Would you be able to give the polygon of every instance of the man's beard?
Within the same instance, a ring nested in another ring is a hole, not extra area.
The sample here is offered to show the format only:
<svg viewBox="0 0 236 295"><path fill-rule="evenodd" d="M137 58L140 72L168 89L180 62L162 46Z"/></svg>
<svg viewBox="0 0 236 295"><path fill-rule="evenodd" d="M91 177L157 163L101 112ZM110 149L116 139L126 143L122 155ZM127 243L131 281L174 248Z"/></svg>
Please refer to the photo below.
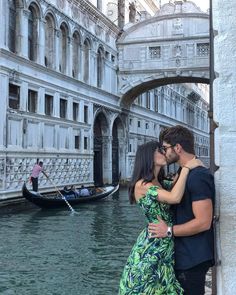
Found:
<svg viewBox="0 0 236 295"><path fill-rule="evenodd" d="M168 165L174 163L175 163L179 161L179 157L176 153L172 153L169 157L168 159L166 156L166 160L168 164Z"/></svg>

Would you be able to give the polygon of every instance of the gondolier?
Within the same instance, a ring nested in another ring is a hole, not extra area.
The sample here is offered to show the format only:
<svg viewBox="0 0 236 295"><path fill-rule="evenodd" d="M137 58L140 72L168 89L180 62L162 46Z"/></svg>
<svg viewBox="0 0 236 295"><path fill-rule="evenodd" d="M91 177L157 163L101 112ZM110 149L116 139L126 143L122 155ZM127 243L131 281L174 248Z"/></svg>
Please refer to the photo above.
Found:
<svg viewBox="0 0 236 295"><path fill-rule="evenodd" d="M31 179L33 191L37 192L38 190L38 179L39 175L41 172L48 178L47 174L43 171L43 163L44 162L40 161L34 165L31 175Z"/></svg>

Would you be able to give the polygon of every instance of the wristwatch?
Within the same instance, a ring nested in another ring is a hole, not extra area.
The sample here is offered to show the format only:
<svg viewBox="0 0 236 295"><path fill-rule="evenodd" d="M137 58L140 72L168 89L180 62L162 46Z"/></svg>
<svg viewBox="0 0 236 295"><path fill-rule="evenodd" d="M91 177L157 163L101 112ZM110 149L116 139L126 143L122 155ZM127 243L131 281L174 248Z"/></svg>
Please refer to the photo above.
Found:
<svg viewBox="0 0 236 295"><path fill-rule="evenodd" d="M173 234L172 230L172 226L168 226L166 234L167 234L167 237L171 238Z"/></svg>

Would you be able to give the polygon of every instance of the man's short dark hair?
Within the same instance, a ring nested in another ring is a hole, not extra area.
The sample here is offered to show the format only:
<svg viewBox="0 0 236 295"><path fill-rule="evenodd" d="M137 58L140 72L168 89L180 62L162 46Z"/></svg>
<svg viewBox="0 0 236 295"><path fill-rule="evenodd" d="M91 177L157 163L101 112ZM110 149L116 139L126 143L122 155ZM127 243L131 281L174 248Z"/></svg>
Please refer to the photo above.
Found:
<svg viewBox="0 0 236 295"><path fill-rule="evenodd" d="M165 135L168 131L169 128L167 127L164 129L162 129L159 135L159 141L162 145L163 142L163 139Z"/></svg>
<svg viewBox="0 0 236 295"><path fill-rule="evenodd" d="M184 150L184 151L188 153L195 154L194 147L194 136L192 132L187 128L180 125L176 125L167 129L167 130L163 135L163 141L164 141L173 146L177 144L180 144Z"/></svg>

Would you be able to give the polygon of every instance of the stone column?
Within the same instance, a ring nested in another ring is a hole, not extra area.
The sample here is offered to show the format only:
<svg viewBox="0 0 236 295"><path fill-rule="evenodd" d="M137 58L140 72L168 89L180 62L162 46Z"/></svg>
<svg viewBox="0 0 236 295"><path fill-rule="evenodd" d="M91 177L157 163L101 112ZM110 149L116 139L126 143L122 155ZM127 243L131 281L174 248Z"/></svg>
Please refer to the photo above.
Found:
<svg viewBox="0 0 236 295"><path fill-rule="evenodd" d="M24 10L20 8L17 8L17 16L18 21L17 22L19 25L17 35L17 53L22 56L26 58L28 58L28 22L29 12L28 10Z"/></svg>
<svg viewBox="0 0 236 295"><path fill-rule="evenodd" d="M235 293L236 281L236 250L235 246L236 234L236 173L236 155L235 151L236 143L236 99L235 95L236 91L236 66L235 57L236 35L236 6L234 0L229 0L223 1L217 0L213 0L213 30L218 33L214 39L214 61L215 70L218 74L214 81L213 88L214 120L218 123L218 127L215 132L215 163L221 168L215 173L216 189L217 194L216 205L216 214L219 214L220 219L217 225L217 251L218 257L221 262L217 267L217 295L231 295Z"/></svg>
<svg viewBox="0 0 236 295"><path fill-rule="evenodd" d="M27 111L28 105L28 84L27 82L23 82L21 83L20 98L20 110L23 111Z"/></svg>
<svg viewBox="0 0 236 295"><path fill-rule="evenodd" d="M39 19L39 31L38 48L38 55L37 60L39 64L44 65L45 65L45 26L46 22L45 19Z"/></svg>
<svg viewBox="0 0 236 295"><path fill-rule="evenodd" d="M104 136L103 139L103 180L104 184L113 182L112 181L112 136Z"/></svg>
<svg viewBox="0 0 236 295"><path fill-rule="evenodd" d="M3 136L0 136L0 149L2 150L4 149L4 145L6 145L6 140L7 118L6 116L8 104L9 88L9 76L8 78L7 74L1 73L0 76L0 87L1 91L0 108L0 134Z"/></svg>
<svg viewBox="0 0 236 295"><path fill-rule="evenodd" d="M128 149L127 141L125 137L121 138L119 136L119 173L121 173L121 180L124 180L128 178L126 167L127 165L127 157L126 157Z"/></svg>
<svg viewBox="0 0 236 295"><path fill-rule="evenodd" d="M60 117L60 93L56 92L54 95L53 100L53 116L58 117Z"/></svg>
<svg viewBox="0 0 236 295"><path fill-rule="evenodd" d="M72 97L68 97L67 102L67 117L69 120L73 120L73 99Z"/></svg>
<svg viewBox="0 0 236 295"><path fill-rule="evenodd" d="M103 1L102 0L98 0L97 3L97 7L101 12L102 10L102 3Z"/></svg>
<svg viewBox="0 0 236 295"><path fill-rule="evenodd" d="M90 85L97 87L97 54L94 50L90 49L89 54L89 77L88 84L92 84Z"/></svg>
<svg viewBox="0 0 236 295"><path fill-rule="evenodd" d="M37 109L39 114L43 114L44 116L45 112L45 88L41 87L40 87L38 91L38 100Z"/></svg>
<svg viewBox="0 0 236 295"><path fill-rule="evenodd" d="M78 80L82 80L83 76L82 72L83 64L83 53L82 46L80 43L78 53L78 64L79 62L78 67Z"/></svg>
<svg viewBox="0 0 236 295"><path fill-rule="evenodd" d="M6 49L8 46L7 47L8 41L8 33L9 35L8 28L8 21L7 21L9 16L8 11L9 9L7 3L9 1L1 0L0 1L0 11L4 12L5 11L7 13L2 14L0 18L0 28L3 28L1 29L0 40L0 48L2 48Z"/></svg>
<svg viewBox="0 0 236 295"><path fill-rule="evenodd" d="M93 109L93 103L91 102L89 102L88 109L88 124L94 125L93 124L93 112L94 114Z"/></svg>
<svg viewBox="0 0 236 295"><path fill-rule="evenodd" d="M66 74L71 77L72 75L72 66L73 46L72 38L70 37L67 38L68 42L67 46L68 52L66 59L67 57L67 61L66 66L67 64Z"/></svg>
<svg viewBox="0 0 236 295"><path fill-rule="evenodd" d="M120 29L124 29L123 28L125 24L125 0L118 0L118 26Z"/></svg>
<svg viewBox="0 0 236 295"><path fill-rule="evenodd" d="M53 65L54 63L54 67L53 68L58 71L59 71L59 65L60 61L59 54L59 46L60 46L59 42L60 34L60 30L55 29L55 59Z"/></svg>
<svg viewBox="0 0 236 295"><path fill-rule="evenodd" d="M84 122L84 102L82 99L79 103L79 122Z"/></svg>

